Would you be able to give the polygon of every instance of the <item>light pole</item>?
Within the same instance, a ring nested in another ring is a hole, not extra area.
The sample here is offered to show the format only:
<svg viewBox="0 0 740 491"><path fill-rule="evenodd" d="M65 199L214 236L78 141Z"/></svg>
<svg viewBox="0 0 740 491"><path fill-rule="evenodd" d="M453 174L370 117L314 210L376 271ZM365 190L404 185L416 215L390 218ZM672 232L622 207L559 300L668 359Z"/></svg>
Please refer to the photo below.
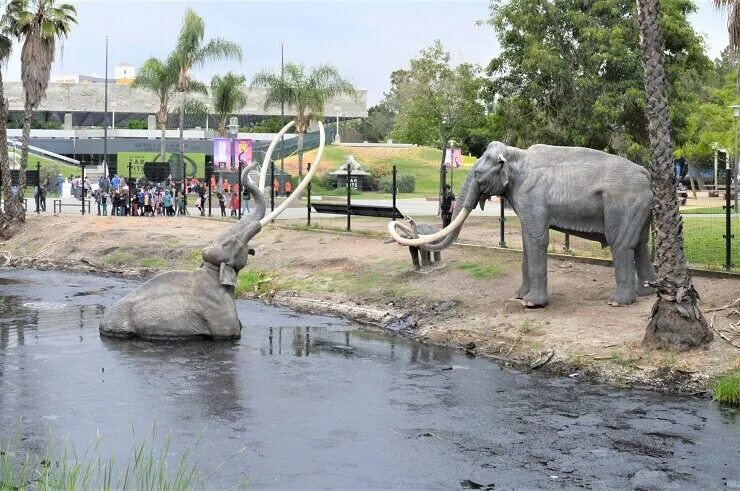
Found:
<svg viewBox="0 0 740 491"><path fill-rule="evenodd" d="M236 151L235 146L235 142L238 132L239 127L238 124L228 124L228 133L230 137L230 168L234 170L234 160ZM237 183L239 183L238 200L239 211L238 216L240 219L242 215L242 198L241 181L242 163L240 158L239 161L237 178L231 188L235 187Z"/></svg>
<svg viewBox="0 0 740 491"><path fill-rule="evenodd" d="M114 130L115 130L115 112L117 103L113 102L111 103L112 111L112 122L111 129Z"/></svg>
<svg viewBox="0 0 740 491"><path fill-rule="evenodd" d="M341 140L339 130L339 115L341 108L339 105L335 106L336 114L336 129L335 140L335 144L337 144L341 143Z"/></svg>

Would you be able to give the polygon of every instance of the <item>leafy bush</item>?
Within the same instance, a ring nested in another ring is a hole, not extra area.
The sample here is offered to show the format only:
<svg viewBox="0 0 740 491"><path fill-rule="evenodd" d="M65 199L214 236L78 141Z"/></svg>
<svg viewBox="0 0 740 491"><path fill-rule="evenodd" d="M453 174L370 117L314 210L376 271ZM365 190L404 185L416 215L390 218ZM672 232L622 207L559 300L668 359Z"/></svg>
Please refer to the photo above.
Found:
<svg viewBox="0 0 740 491"><path fill-rule="evenodd" d="M128 129L148 129L148 122L145 120L135 120L131 119L133 120L128 120L127 125Z"/></svg>
<svg viewBox="0 0 740 491"><path fill-rule="evenodd" d="M397 176L397 182L396 182L398 193L412 193L415 191L416 181L414 174L400 173ZM385 176L379 180L379 187L382 192L389 193L393 193L392 184L392 176Z"/></svg>
<svg viewBox="0 0 740 491"><path fill-rule="evenodd" d="M337 189L337 176L328 172L323 175L322 181L324 188L328 190Z"/></svg>

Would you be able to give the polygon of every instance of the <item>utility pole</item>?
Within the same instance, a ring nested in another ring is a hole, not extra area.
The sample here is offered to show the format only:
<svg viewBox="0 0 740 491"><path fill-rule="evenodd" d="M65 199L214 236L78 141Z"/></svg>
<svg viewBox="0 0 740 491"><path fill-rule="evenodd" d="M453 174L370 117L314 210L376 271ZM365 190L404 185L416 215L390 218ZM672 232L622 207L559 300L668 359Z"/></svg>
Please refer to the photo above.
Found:
<svg viewBox="0 0 740 491"><path fill-rule="evenodd" d="M108 38L106 35L105 54L105 77L104 114L105 112L104 121L104 175L108 178L108 63Z"/></svg>
<svg viewBox="0 0 740 491"><path fill-rule="evenodd" d="M281 172L280 177L280 185L278 191L284 188L284 152L283 148L284 140L284 134L281 138L280 147L280 154L281 158L280 169ZM284 43L281 42L281 85L284 85ZM281 89L281 129L285 124L285 112L283 95L283 91ZM270 185L272 188L274 181Z"/></svg>

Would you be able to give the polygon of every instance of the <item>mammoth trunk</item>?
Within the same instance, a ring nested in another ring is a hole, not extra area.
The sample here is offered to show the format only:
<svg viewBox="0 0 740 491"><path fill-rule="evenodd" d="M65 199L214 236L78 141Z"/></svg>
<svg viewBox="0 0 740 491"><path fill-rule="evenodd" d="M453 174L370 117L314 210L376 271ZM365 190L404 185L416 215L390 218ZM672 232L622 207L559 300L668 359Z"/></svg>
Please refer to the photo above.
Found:
<svg viewBox="0 0 740 491"><path fill-rule="evenodd" d="M464 208L471 211L475 208L479 195L477 182L475 180L473 171L471 170L461 187L459 195L457 198L453 212L452 219L453 222ZM447 248L456 241L462 227L462 225L448 234L443 240L438 243L428 244L421 246L423 249L431 251L440 251Z"/></svg>

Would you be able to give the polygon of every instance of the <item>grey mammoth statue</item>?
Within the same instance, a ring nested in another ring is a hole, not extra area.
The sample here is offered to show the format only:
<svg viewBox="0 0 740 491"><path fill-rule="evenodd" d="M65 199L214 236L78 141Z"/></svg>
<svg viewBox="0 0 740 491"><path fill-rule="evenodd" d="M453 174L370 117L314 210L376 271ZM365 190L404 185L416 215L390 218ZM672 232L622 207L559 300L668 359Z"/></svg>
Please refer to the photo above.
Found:
<svg viewBox="0 0 740 491"><path fill-rule="evenodd" d="M432 265L432 257L435 264L441 262L441 251L431 251L422 247L414 246L408 246L411 257L414 270L419 271L422 267L428 267ZM432 234L437 232L441 229L433 224L421 223L417 224L412 218L406 218L406 224L402 223L397 223L397 229L401 230L400 235L405 238L410 239L418 238L420 233L426 235ZM391 239L387 242L391 243L395 241Z"/></svg>
<svg viewBox="0 0 740 491"><path fill-rule="evenodd" d="M521 221L523 245L522 283L515 295L528 307L547 306L547 250L549 243L549 229L570 233L575 236L597 241L611 248L615 268L616 290L609 300L610 305L627 305L633 303L638 295L647 295L654 291L648 285L655 277L648 250L649 228L653 195L648 171L639 165L618 156L586 148L536 145L524 150L493 141L474 165L461 188L450 225L437 233L413 239L404 238L397 233L398 222L390 222L389 228L392 238L402 245L422 247L432 251L445 249L455 241L466 218L478 203L482 207L491 196L503 196L509 201Z"/></svg>
<svg viewBox="0 0 740 491"><path fill-rule="evenodd" d="M249 247L249 242L267 224L286 209L308 184L318 168L325 142L324 126L319 122L320 144L314 165L297 187L293 195L267 216L264 195L260 188L251 183L248 176L257 164L253 164L244 169L241 175L242 188L248 191L254 201L254 210L216 238L213 244L203 250L201 254L203 261L200 267L194 271L175 271L163 273L151 279L107 309L100 325L100 331L103 335L123 337L164 338L240 338L241 325L237 313L234 297L238 273L246 266L249 255L254 255L254 250ZM292 122L285 126L273 141L266 154L261 174L260 183L264 184L264 179L275 143L292 126Z"/></svg>

